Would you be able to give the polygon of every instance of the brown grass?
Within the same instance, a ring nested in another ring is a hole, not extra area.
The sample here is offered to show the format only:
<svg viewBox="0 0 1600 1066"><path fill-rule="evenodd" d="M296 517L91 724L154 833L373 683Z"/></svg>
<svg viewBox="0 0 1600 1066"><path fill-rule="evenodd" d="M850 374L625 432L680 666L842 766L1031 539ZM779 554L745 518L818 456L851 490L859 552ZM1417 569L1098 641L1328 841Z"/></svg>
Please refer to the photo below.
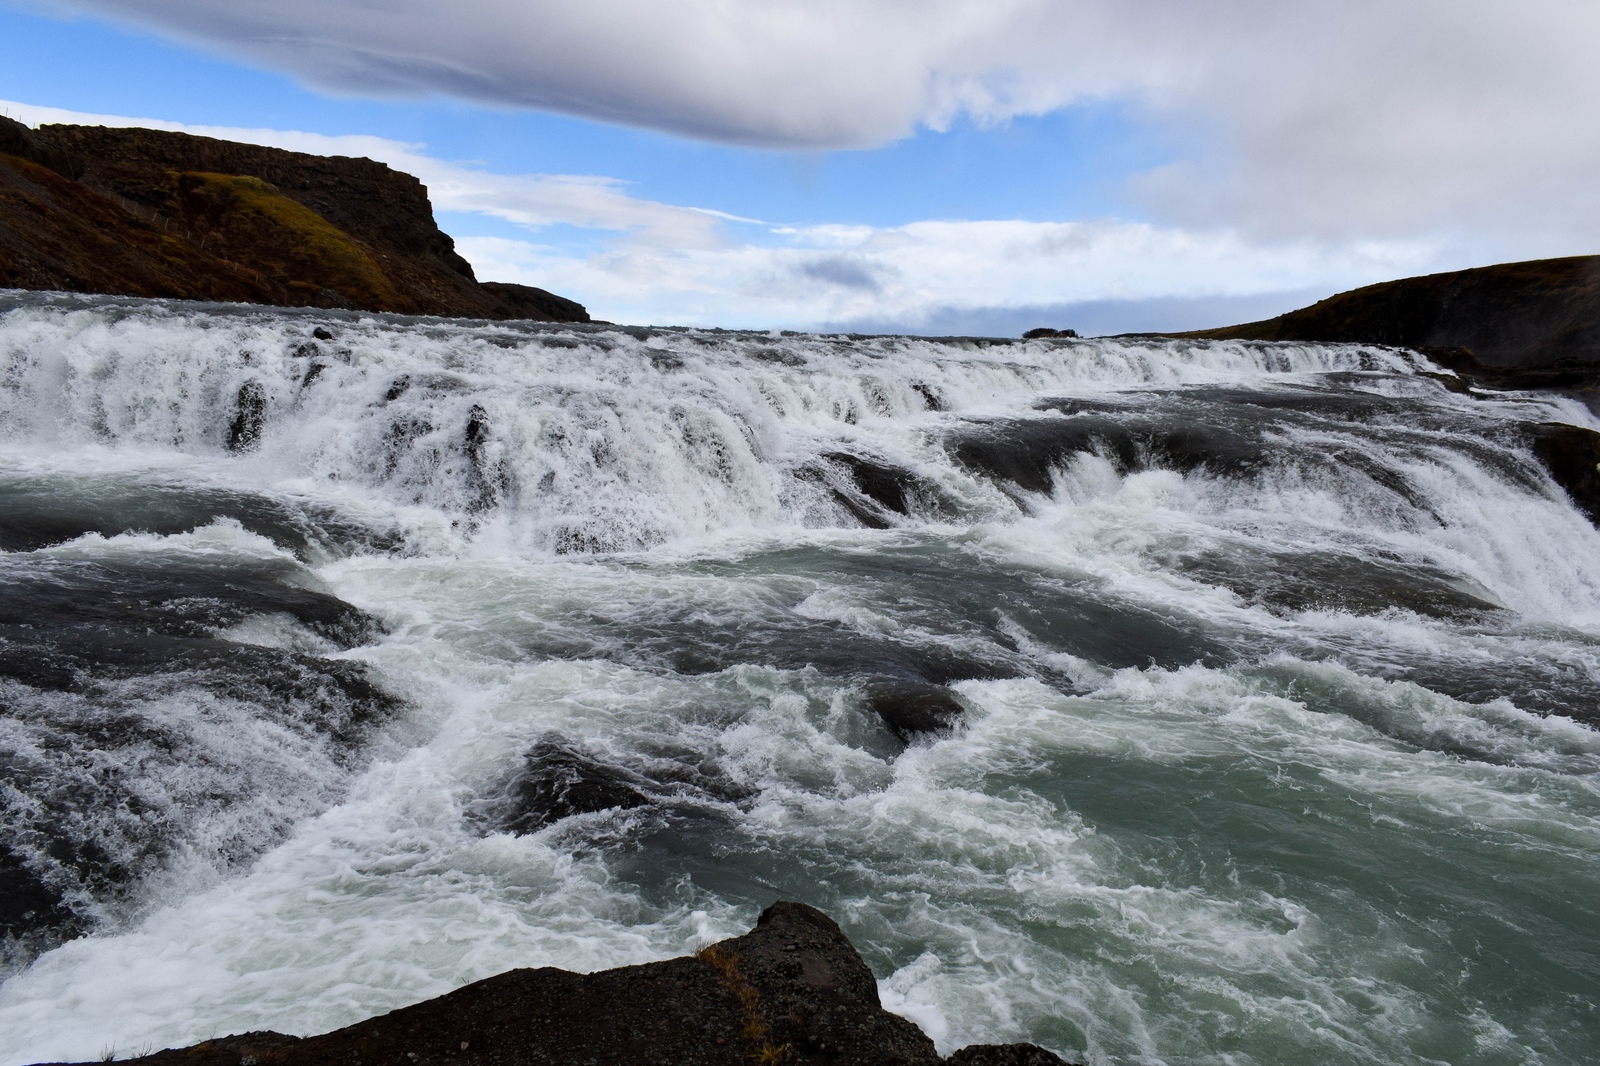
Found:
<svg viewBox="0 0 1600 1066"><path fill-rule="evenodd" d="M696 957L717 971L725 987L738 1003L742 1021L742 1031L750 1060L760 1066L780 1066L792 1056L792 1048L787 1044L775 1045L770 1042L770 1030L760 1006L759 995L743 976L739 968L737 957L713 944L696 953Z"/></svg>

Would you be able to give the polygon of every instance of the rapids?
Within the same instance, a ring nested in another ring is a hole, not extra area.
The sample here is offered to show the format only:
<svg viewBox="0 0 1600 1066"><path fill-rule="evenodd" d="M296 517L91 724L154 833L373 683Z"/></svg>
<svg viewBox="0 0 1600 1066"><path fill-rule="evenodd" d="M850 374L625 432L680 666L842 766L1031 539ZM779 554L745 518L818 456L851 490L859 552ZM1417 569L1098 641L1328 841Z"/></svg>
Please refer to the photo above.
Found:
<svg viewBox="0 0 1600 1066"><path fill-rule="evenodd" d="M0 292L0 1065L130 1055L238 1031L322 1032L520 965L589 970L670 957L742 931L772 899L804 900L836 917L878 975L884 1004L921 1024L945 1052L971 1042L1033 1041L1092 1063L1588 1063L1600 1048L1600 535L1533 457L1530 425L1598 425L1585 406L1557 395L1470 394L1417 354L1373 347L1122 340L1008 342L464 322Z"/></svg>

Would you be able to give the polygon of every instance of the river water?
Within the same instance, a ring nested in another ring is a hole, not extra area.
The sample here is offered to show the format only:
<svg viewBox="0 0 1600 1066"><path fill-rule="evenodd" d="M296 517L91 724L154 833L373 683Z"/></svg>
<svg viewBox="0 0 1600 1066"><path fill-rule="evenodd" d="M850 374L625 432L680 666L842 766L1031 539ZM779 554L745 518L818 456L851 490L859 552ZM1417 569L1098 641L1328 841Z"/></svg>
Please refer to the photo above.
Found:
<svg viewBox="0 0 1600 1066"><path fill-rule="evenodd" d="M5 924L0 1064L124 1056L244 1030L323 1032L521 965L591 970L672 957L745 930L773 899L808 901L837 918L877 975L884 1004L921 1024L946 1052L972 1042L1030 1040L1095 1064L1591 1063L1600 1052L1600 537L1528 450L1529 425L1596 422L1568 398L1468 394L1416 355L1381 348L1110 340L999 342L493 324L0 293L0 914Z"/></svg>

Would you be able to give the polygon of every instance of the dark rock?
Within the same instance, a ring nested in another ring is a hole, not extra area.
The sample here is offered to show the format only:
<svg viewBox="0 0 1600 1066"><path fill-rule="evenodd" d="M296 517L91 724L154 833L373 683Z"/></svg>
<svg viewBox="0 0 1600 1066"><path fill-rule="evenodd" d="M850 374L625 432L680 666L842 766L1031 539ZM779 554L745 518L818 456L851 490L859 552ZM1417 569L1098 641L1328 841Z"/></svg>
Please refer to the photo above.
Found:
<svg viewBox="0 0 1600 1066"><path fill-rule="evenodd" d="M928 410L938 412L948 410L948 405L933 386L926 383L913 383L912 387L922 398Z"/></svg>
<svg viewBox="0 0 1600 1066"><path fill-rule="evenodd" d="M30 158L36 150L30 128L21 123L0 115L0 153L26 158Z"/></svg>
<svg viewBox="0 0 1600 1066"><path fill-rule="evenodd" d="M1417 349L1434 363L1451 370L1465 385L1494 390L1538 390L1542 389L1588 391L1600 386L1600 364L1586 362L1569 357L1558 358L1548 364L1535 366L1494 366L1483 363L1469 350L1462 348L1442 348L1423 346Z"/></svg>
<svg viewBox="0 0 1600 1066"><path fill-rule="evenodd" d="M830 452L796 470L797 477L827 485L838 503L867 528L886 529L896 524L893 515L909 515L911 498L919 489L918 479L912 472L901 467L850 453Z"/></svg>
<svg viewBox="0 0 1600 1066"><path fill-rule="evenodd" d="M1581 511L1595 524L1600 525L1600 433L1583 427L1554 423L1542 423L1530 427L1533 451L1544 464L1553 478L1568 494Z"/></svg>
<svg viewBox="0 0 1600 1066"><path fill-rule="evenodd" d="M861 631L834 621L805 619L771 629L727 628L694 617L641 635L620 655L623 660L665 665L678 672L695 674L715 672L741 663L757 663L784 669L814 668L827 675L841 678L904 677L942 685L955 680L1023 677L1027 669L1021 661L996 650L994 657L986 658L934 644L906 642ZM600 649L585 648L590 655Z"/></svg>
<svg viewBox="0 0 1600 1066"><path fill-rule="evenodd" d="M415 178L368 159L324 157L164 131L57 125L31 130L8 121L0 124L0 286L498 319L589 320L582 306L539 289L502 283L480 284L448 235L437 229L425 188ZM317 338L332 339L319 326Z"/></svg>
<svg viewBox="0 0 1600 1066"><path fill-rule="evenodd" d="M753 932L678 959L581 975L551 968L514 970L434 999L319 1036L296 1039L271 1033L244 1034L124 1061L142 1066L371 1066L654 1066L743 1066L747 1063L846 1066L937 1066L941 1061L931 1041L910 1021L882 1010L874 977L836 924L811 906L779 902L765 910ZM1064 1061L1032 1045L985 1046L949 1059L965 1066L1058 1066Z"/></svg>
<svg viewBox="0 0 1600 1066"><path fill-rule="evenodd" d="M651 807L662 824L688 817L714 817L729 804L740 804L757 793L731 779L714 763L695 751L671 751L650 756L633 756L625 766L606 761L559 734L547 734L526 753L523 765L500 796L478 805L475 813L496 829L523 835L576 815Z"/></svg>
<svg viewBox="0 0 1600 1066"><path fill-rule="evenodd" d="M964 707L946 686L902 678L878 678L866 685L866 704L901 740L908 740L917 735L951 729L964 712Z"/></svg>
<svg viewBox="0 0 1600 1066"><path fill-rule="evenodd" d="M569 322L588 322L590 319L583 305L536 287L500 282L479 282L479 288L498 299L499 309L505 313L486 316L487 317Z"/></svg>
<svg viewBox="0 0 1600 1066"><path fill-rule="evenodd" d="M887 510L903 515L909 513L905 485L913 479L910 472L902 468L845 453L827 453L824 458L847 468L858 490Z"/></svg>
<svg viewBox="0 0 1600 1066"><path fill-rule="evenodd" d="M1502 608L1467 589L1455 575L1413 562L1403 564L1331 552L1306 551L1300 552L1255 550L1233 545L1226 550L1214 549L1178 554L1165 561L1176 571L1227 589L1280 615L1309 610L1336 610L1359 614L1378 614L1394 608L1468 624L1484 624L1499 614Z"/></svg>
<svg viewBox="0 0 1600 1066"><path fill-rule="evenodd" d="M1098 439L1090 423L1061 419L997 421L960 431L949 440L946 447L961 466L994 480L1009 482L1027 491L1046 494L1052 490L1055 471L1077 453L1093 450Z"/></svg>
<svg viewBox="0 0 1600 1066"><path fill-rule="evenodd" d="M468 509L475 511L488 510L497 504L502 494L510 488L510 476L504 464L491 459L490 446L493 432L488 413L481 405L474 404L470 410L467 424L464 430L463 441L470 466L468 481L472 498Z"/></svg>
<svg viewBox="0 0 1600 1066"><path fill-rule="evenodd" d="M343 552L357 548L392 550L402 542L397 533L362 526L321 505L292 505L273 497L217 489L205 490L139 482L99 483L94 493L64 495L53 482L18 480L0 487L0 551L21 552L62 543L92 531L108 537L132 531L170 535L191 531L224 516L237 520L243 526L306 559L314 550Z"/></svg>
<svg viewBox="0 0 1600 1066"><path fill-rule="evenodd" d="M427 419L406 417L398 419L391 423L384 435L385 455L385 476L392 476L398 469L403 456L421 439L434 431L433 425Z"/></svg>
<svg viewBox="0 0 1600 1066"><path fill-rule="evenodd" d="M557 736L542 738L525 756L525 766L508 788L509 805L500 823L503 829L519 835L535 832L550 824L573 815L616 809L632 809L652 803L645 790L648 784L637 775L597 761Z"/></svg>
<svg viewBox="0 0 1600 1066"><path fill-rule="evenodd" d="M1380 283L1336 295L1307 307L1264 321L1182 334L1173 336L1225 339L1370 343L1415 348L1464 349L1482 366L1509 368L1552 368L1566 360L1576 365L1600 363L1600 255L1504 264Z"/></svg>
<svg viewBox="0 0 1600 1066"><path fill-rule="evenodd" d="M1023 340L1050 338L1059 338L1066 339L1079 337L1074 329L1056 329L1043 327L1028 330L1021 335Z"/></svg>
<svg viewBox="0 0 1600 1066"><path fill-rule="evenodd" d="M799 367L807 365L807 359L799 353L783 349L769 348L758 348L748 351L748 356L759 361L776 365Z"/></svg>
<svg viewBox="0 0 1600 1066"><path fill-rule="evenodd" d="M952 435L946 445L955 460L967 469L1039 494L1052 491L1054 472L1079 452L1093 452L1109 458L1121 473L1160 467L1187 473L1203 467L1218 474L1247 475L1266 465L1270 458L1258 436L1235 427L1194 421L1186 423L1154 420L1137 415L1081 411L1064 418L995 420L965 428Z"/></svg>
<svg viewBox="0 0 1600 1066"><path fill-rule="evenodd" d="M241 386L237 393L234 418L230 422L227 445L231 451L246 451L258 446L265 424L266 408L266 393L259 383L252 381ZM313 375L307 374L307 384Z"/></svg>

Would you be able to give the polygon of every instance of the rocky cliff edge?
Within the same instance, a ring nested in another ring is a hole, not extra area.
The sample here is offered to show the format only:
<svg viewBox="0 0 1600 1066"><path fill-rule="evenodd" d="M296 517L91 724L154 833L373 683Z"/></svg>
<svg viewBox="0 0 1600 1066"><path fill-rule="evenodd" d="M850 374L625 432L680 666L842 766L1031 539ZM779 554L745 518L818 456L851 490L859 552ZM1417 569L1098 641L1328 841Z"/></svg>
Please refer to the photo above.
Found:
<svg viewBox="0 0 1600 1066"><path fill-rule="evenodd" d="M535 287L479 281L434 220L426 189L416 178L369 159L318 156L165 131L68 125L25 126L0 117L0 287L334 308L473 318L589 321L583 306Z"/></svg>
<svg viewBox="0 0 1600 1066"><path fill-rule="evenodd" d="M1479 365L1492 375L1520 377L1520 372L1566 368L1588 373L1600 366L1600 256L1580 256L1502 264L1385 282L1334 295L1315 304L1265 321L1178 334L1172 336L1245 340L1372 343L1436 352L1465 366Z"/></svg>

